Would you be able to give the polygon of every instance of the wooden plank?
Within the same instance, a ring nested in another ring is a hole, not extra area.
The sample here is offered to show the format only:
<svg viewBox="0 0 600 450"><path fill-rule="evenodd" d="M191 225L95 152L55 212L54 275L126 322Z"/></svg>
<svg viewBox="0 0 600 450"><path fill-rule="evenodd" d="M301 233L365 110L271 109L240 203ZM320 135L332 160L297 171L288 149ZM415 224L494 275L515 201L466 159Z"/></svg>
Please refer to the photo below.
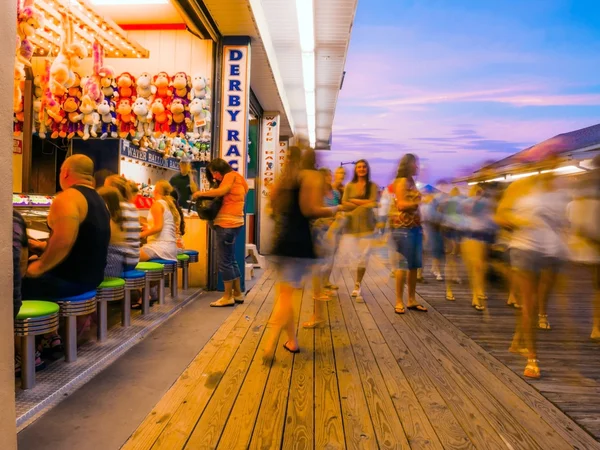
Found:
<svg viewBox="0 0 600 450"><path fill-rule="evenodd" d="M461 331L454 326L450 320L442 315L438 314L433 317L434 321L450 333L459 346L470 354L488 370L496 376L554 429L574 448L600 448L598 443L572 420L557 408L533 387L524 382L522 378L491 355ZM530 382L537 387L539 383L551 384L556 383L558 390L570 381L563 376L555 377L544 375L541 382L534 381ZM556 330L551 333L538 333L542 338L550 341L551 348L556 348ZM496 310L503 312L508 311L505 315L510 319L512 311L501 303L500 307L494 307L494 321L498 321ZM429 299L436 298L433 293L437 285L419 286L419 291L425 290L430 292ZM575 378L578 387L585 385L592 387L598 386L597 382L588 383L584 378ZM522 359L510 354L509 359L520 362L516 368L520 374L523 367ZM563 370L553 369L552 373L570 373L570 368ZM456 305L450 305L446 307L457 309L461 307L459 301ZM514 329L514 325L507 330L509 339ZM468 311L467 314L477 315L469 308L461 308ZM591 398L598 393L593 390L588 391ZM497 342L503 342L495 332ZM557 367L565 364L559 359ZM493 303L491 299L488 303L488 310ZM478 324L482 319L470 321ZM436 290L443 291L443 287L438 286ZM562 343L564 335L558 337ZM543 385L538 388L544 391ZM381 274L382 265L379 264ZM586 334L590 330L585 330ZM498 352L493 352L498 356ZM563 350L564 354L568 353Z"/></svg>
<svg viewBox="0 0 600 450"><path fill-rule="evenodd" d="M288 336L282 331L271 368L258 414L250 444L248 448L253 449L270 449L281 448L286 415L286 408L292 374L294 355L283 348ZM299 311L302 301L302 295L301 291L294 294L294 312ZM297 324L297 316L294 320Z"/></svg>
<svg viewBox="0 0 600 450"><path fill-rule="evenodd" d="M372 351L351 302L349 295L353 288L354 284L351 278L344 276L345 286L341 286L338 292L340 304L350 340L356 359L358 369L370 412L379 448L410 448L409 444L401 422L388 392L382 375Z"/></svg>
<svg viewBox="0 0 600 450"><path fill-rule="evenodd" d="M309 282L303 292L302 301L299 318L299 326L297 335L301 353L294 356L291 381L289 392L282 449L313 449L315 433L314 426L315 415L314 392L314 331L303 329L302 323L308 321L312 315L313 309L312 289Z"/></svg>
<svg viewBox="0 0 600 450"><path fill-rule="evenodd" d="M338 301L331 301L328 306L331 328L335 362L344 429L346 448L351 449L377 449L378 445L362 385L361 380L354 353L352 350L350 340L343 317L341 309Z"/></svg>
<svg viewBox="0 0 600 450"><path fill-rule="evenodd" d="M329 303L325 309L326 326L314 329L315 337L315 401L315 438L316 448L330 450L346 448L339 389L336 375L334 353L329 313ZM337 297L333 301L337 301Z"/></svg>
<svg viewBox="0 0 600 450"><path fill-rule="evenodd" d="M432 308L427 315L410 314L406 318L408 324L436 358L441 361L444 368L471 397L476 405L482 410L504 439L514 445L531 447L535 443L542 448L571 448L565 441L516 395L466 351L446 331L447 326L437 326L435 320L439 314ZM391 307L395 303L392 290L381 283L381 271L378 272L380 286L386 295Z"/></svg>
<svg viewBox="0 0 600 450"><path fill-rule="evenodd" d="M265 283L273 283L274 272L266 271L247 297L245 303L236 307L222 325L215 333L201 351L190 364L169 390L161 399L123 446L122 450L143 450L151 448L154 443L167 424L174 410L185 398L188 393L200 379L205 370L227 340L235 327L244 320L245 315L256 299L260 290Z"/></svg>
<svg viewBox="0 0 600 450"><path fill-rule="evenodd" d="M253 322L250 330L239 344L239 349L235 355L194 429L185 447L192 449L215 449L220 438L234 403L252 362L265 329L264 325L268 319L273 305L274 292L272 288L267 294L267 298Z"/></svg>
<svg viewBox="0 0 600 450"><path fill-rule="evenodd" d="M460 388L457 384L445 371L438 360L432 356L423 344L406 325L406 316L398 316L391 319L395 329L406 345L413 356L419 363L422 369L435 384L437 389L444 399L445 403L449 406L456 418L468 435L473 444L478 448L503 448L506 444L466 394ZM364 281L373 294L372 299L378 302L383 310L389 310L393 315L393 309L377 285L367 274Z"/></svg>
<svg viewBox="0 0 600 450"><path fill-rule="evenodd" d="M188 438L203 412L211 397L222 380L234 357L240 349L240 343L249 332L251 326L256 320L257 316L269 317L260 313L264 310L269 311L269 307L265 307L267 293L272 289L272 282L263 285L257 293L257 297L247 310L243 321L238 323L226 342L215 356L204 374L187 394L184 399L173 413L169 421L152 448L157 449L179 449L184 447Z"/></svg>
<svg viewBox="0 0 600 450"><path fill-rule="evenodd" d="M419 366L377 302L355 303L355 307L374 353L393 401L404 426L411 448L434 448L471 449L475 448L462 428L426 374ZM372 295L368 284L363 284L363 291L368 296Z"/></svg>

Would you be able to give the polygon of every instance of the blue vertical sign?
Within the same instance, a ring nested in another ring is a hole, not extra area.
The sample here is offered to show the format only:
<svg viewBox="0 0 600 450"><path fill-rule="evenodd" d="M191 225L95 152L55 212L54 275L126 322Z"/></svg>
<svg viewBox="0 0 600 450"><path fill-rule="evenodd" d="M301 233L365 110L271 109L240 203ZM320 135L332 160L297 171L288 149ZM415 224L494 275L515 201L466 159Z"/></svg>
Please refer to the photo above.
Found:
<svg viewBox="0 0 600 450"><path fill-rule="evenodd" d="M223 37L223 58L222 79L220 152L221 158L228 162L233 169L245 177L247 172L250 87L250 37ZM241 288L245 292L245 264L246 226L244 225L241 229L236 239L236 258L241 274ZM218 290L223 291L224 287L220 273L218 279Z"/></svg>

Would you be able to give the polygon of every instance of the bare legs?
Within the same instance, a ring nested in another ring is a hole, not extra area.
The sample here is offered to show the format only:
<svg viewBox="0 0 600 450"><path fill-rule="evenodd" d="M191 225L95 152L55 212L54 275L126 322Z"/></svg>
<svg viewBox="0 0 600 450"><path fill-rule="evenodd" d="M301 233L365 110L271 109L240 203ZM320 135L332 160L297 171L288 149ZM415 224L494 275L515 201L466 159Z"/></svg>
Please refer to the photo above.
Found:
<svg viewBox="0 0 600 450"><path fill-rule="evenodd" d="M395 309L397 313L402 313L404 309L404 287L407 282L408 285L408 295L407 306L409 309L415 307L420 306L416 299L416 290L418 269L405 270L403 269L398 269L395 271L396 293L396 302Z"/></svg>
<svg viewBox="0 0 600 450"><path fill-rule="evenodd" d="M526 353L528 357L528 362L524 374L526 377L537 378L541 377L537 359L536 333L537 327L536 319L538 308L538 288L537 277L534 273L523 271L519 271L514 274L522 296L523 306L521 313L520 321L518 321L510 351L521 353Z"/></svg>
<svg viewBox="0 0 600 450"><path fill-rule="evenodd" d="M265 361L272 359L282 330L286 332L287 336L286 347L291 351L299 349L296 333L296 328L294 320L293 300L294 292L298 290L288 283L280 282L278 285L278 296L275 302L274 309L269 322L271 326L271 335L268 340L265 349L264 357Z"/></svg>
<svg viewBox="0 0 600 450"><path fill-rule="evenodd" d="M241 290L240 278L237 278L232 281L232 285L233 293L234 298L238 298L242 296L243 294Z"/></svg>
<svg viewBox="0 0 600 450"><path fill-rule="evenodd" d="M466 239L462 241L461 246L463 260L466 266L469 281L472 293L472 306L479 310L483 310L484 306L482 303L486 298L485 289L485 278L487 270L487 263L486 259L487 247L484 242L472 239Z"/></svg>

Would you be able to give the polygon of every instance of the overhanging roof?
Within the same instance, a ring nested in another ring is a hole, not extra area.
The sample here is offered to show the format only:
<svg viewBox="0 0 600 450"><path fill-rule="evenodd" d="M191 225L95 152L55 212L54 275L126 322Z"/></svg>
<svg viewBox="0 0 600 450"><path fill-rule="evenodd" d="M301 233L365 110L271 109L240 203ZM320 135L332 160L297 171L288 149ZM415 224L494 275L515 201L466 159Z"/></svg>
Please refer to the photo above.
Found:
<svg viewBox="0 0 600 450"><path fill-rule="evenodd" d="M252 38L251 63L251 87L265 111L279 111L281 115L280 122L282 135L294 136L306 138L308 134L302 66L302 57L295 0L204 0L205 5L222 35L246 35ZM316 121L317 149L328 149L338 95L341 85L357 0L313 0L315 21Z"/></svg>

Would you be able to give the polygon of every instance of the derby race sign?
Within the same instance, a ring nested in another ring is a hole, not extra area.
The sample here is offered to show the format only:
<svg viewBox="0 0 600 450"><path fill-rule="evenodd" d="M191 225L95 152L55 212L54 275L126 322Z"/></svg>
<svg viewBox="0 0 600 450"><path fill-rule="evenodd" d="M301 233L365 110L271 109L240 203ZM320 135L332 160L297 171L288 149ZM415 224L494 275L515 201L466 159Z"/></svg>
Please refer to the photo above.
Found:
<svg viewBox="0 0 600 450"><path fill-rule="evenodd" d="M250 89L249 82L249 65L250 39L243 37L224 38L223 56L221 137L221 157L230 164L233 169L245 177L247 162L249 94Z"/></svg>

